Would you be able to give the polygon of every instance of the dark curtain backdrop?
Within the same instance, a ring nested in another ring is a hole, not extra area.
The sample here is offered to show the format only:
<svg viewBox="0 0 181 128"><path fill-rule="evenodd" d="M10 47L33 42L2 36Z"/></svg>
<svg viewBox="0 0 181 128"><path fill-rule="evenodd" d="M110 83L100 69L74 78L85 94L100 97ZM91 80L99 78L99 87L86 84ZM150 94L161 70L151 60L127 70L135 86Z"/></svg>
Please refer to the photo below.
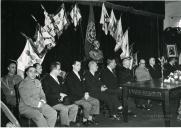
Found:
<svg viewBox="0 0 181 128"><path fill-rule="evenodd" d="M43 4L48 13L55 13L59 10L62 3L57 1L53 2L21 2L6 2L2 1L2 20L1 24L2 28L1 34L2 40L2 52L1 50L2 58L2 73L4 73L6 68L6 63L8 59L12 59L17 60L21 53L25 45L26 41L20 32L24 32L28 37L33 37L35 31L36 23L32 18L31 15L32 14L36 17L39 23L43 26L44 22L44 15L40 5ZM119 19L121 14L123 31L124 32L129 28L128 34L129 36L129 42L130 44L134 43L134 52L139 51L138 58L143 58L147 59L152 56L155 57L162 55L162 45L163 36L162 32L163 28L163 19L151 16L145 16L131 13L127 12L123 12L116 10L114 10L117 21ZM48 52L44 60L43 65L44 70L47 71L49 66L50 62L57 60L62 62L62 66L64 70L69 71L71 68L71 63L74 58L83 59L84 55L84 47L85 37L88 19L89 9L89 5L78 5L81 11L82 19L81 24L77 27L76 31L72 23L63 33L60 38L56 38L57 45L52 50ZM114 39L109 35L105 35L99 22L101 14L101 7L94 7L94 12L96 28L97 39L100 41L105 60L110 57L118 57L121 52L121 50L116 53L115 54L113 50L116 43ZM66 11L70 12L75 3L71 2L64 2ZM110 15L111 9L107 9Z"/></svg>

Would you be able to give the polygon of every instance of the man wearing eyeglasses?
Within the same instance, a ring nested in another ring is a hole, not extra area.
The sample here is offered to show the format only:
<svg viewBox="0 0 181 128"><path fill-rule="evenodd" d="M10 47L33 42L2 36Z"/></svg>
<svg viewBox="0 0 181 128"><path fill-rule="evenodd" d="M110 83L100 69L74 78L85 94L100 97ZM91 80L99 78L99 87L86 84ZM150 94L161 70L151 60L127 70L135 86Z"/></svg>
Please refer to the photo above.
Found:
<svg viewBox="0 0 181 128"><path fill-rule="evenodd" d="M152 79L150 74L148 70L145 65L145 60L143 59L141 59L139 63L139 66L136 68L135 73L136 81L145 81L150 80ZM150 104L150 100L138 99L136 99L136 104L137 108L143 109L150 110L151 105Z"/></svg>
<svg viewBox="0 0 181 128"><path fill-rule="evenodd" d="M138 81L142 81L151 80L152 79L150 74L148 70L145 66L145 60L143 59L141 59L139 63L139 65L136 69L135 72L136 80Z"/></svg>

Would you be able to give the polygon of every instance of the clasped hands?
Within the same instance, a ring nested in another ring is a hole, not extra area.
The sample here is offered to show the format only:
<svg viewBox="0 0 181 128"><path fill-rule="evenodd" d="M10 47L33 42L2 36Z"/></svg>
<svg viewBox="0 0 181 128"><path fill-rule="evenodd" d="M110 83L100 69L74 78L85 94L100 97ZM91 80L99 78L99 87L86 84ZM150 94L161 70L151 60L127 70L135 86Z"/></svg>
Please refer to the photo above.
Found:
<svg viewBox="0 0 181 128"><path fill-rule="evenodd" d="M106 85L102 85L101 88L101 92L106 91L108 88L107 89Z"/></svg>

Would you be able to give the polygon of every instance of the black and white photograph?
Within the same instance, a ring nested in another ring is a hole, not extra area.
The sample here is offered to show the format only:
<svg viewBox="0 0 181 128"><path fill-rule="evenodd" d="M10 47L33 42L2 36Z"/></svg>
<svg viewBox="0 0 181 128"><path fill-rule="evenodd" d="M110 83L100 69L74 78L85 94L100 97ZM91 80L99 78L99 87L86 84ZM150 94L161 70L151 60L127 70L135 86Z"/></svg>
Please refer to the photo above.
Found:
<svg viewBox="0 0 181 128"><path fill-rule="evenodd" d="M177 57L177 52L176 45L167 45L167 51L168 57Z"/></svg>
<svg viewBox="0 0 181 128"><path fill-rule="evenodd" d="M56 0L0 0L1 12L1 74L1 120L0 127L108 127L181 127L181 0L170 1L164 0L140 0L136 1L130 0Z"/></svg>

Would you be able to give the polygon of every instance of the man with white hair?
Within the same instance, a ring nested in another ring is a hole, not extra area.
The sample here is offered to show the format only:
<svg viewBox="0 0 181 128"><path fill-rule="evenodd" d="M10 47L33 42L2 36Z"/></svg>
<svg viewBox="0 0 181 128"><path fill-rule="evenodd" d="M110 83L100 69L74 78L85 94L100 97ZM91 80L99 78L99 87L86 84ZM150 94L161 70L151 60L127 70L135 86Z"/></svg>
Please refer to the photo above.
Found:
<svg viewBox="0 0 181 128"><path fill-rule="evenodd" d="M153 79L157 79L161 78L161 68L158 67L155 63L155 58L151 57L149 60L149 65L147 67L151 76Z"/></svg>
<svg viewBox="0 0 181 128"><path fill-rule="evenodd" d="M102 101L107 105L110 110L111 117L114 119L118 119L117 114L116 116L117 112L117 111L122 109L122 106L120 102L118 102L117 97L114 95L108 95L106 92L106 91L108 88L101 82L99 77L98 77L96 73L98 69L98 66L96 62L94 61L90 61L88 65L89 69L89 70L90 71L86 72L85 77L85 84L90 96L91 96L100 100L101 101Z"/></svg>

